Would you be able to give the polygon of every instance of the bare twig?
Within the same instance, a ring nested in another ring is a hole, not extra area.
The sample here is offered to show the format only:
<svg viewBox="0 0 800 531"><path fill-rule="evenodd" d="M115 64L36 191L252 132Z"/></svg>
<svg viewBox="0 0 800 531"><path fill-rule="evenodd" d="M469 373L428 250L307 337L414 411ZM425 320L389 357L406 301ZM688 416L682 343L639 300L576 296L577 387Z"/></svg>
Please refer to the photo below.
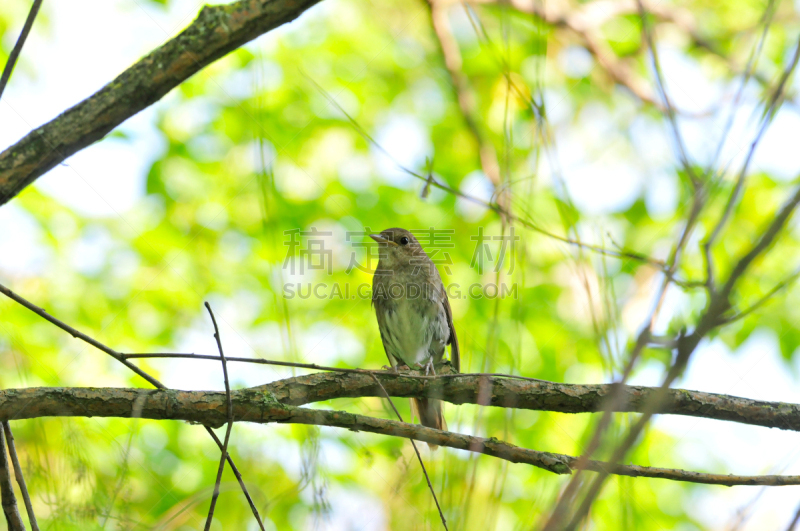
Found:
<svg viewBox="0 0 800 531"><path fill-rule="evenodd" d="M205 531L209 531L220 490L220 483L226 460L228 455L227 451L234 419L230 385L228 375L227 364L222 345L218 326L214 315L209 303L205 301L205 306L212 320L215 332L214 336L216 340L222 366L226 396L226 406L227 426L218 469L207 518L204 529Z"/></svg>
<svg viewBox="0 0 800 531"><path fill-rule="evenodd" d="M70 326L48 313L43 309L31 303L0 283L0 292L71 335L93 346L99 350L111 356L155 387L160 388L166 388L163 384L138 367L124 359L123 355Z"/></svg>
<svg viewBox="0 0 800 531"><path fill-rule="evenodd" d="M662 384L650 399L650 403L646 405L643 414L631 428L621 444L617 446L609 461L615 463L622 459L633 445L658 407L659 402L665 398L669 387L685 369L692 354L702 339L712 330L724 322L724 315L730 307L729 299L733 289L755 259L763 252L771 246L800 202L800 186L776 215L757 242L736 264L724 285L710 298L705 311L701 317L694 332L679 339L676 359L666 376ZM601 471L591 484L580 506L573 514L572 520L565 529L574 530L588 513L592 503L599 493L609 473Z"/></svg>
<svg viewBox="0 0 800 531"><path fill-rule="evenodd" d="M592 55L612 81L628 89L635 97L663 111L663 105L657 100L645 81L623 60L619 58L601 36L600 28L604 20L608 20L613 11L601 2L592 2L578 8L561 9L548 2L533 2L526 0L511 0L507 4L517 11L535 16L549 25L570 31L581 40L585 48ZM501 4L496 0L480 0L469 3L482 4ZM436 0L443 7L454 0ZM631 4L627 9L635 12L635 5Z"/></svg>
<svg viewBox="0 0 800 531"><path fill-rule="evenodd" d="M351 369L313 364L281 361L258 358L226 357L228 362L239 362L298 368L345 373L362 374L370 374L375 371L367 369ZM545 380L517 375L502 373L449 373L432 375L399 373L389 372L389 375L409 377L417 379L426 379L433 380L445 378L455 378L463 376L485 376L549 383ZM123 355L126 359L159 358L163 359L178 358L216 361L221 359L217 356L189 353L137 353Z"/></svg>
<svg viewBox="0 0 800 531"><path fill-rule="evenodd" d="M10 54L2 73L0 76L0 98L1 98L15 66L25 42L30 32L36 17L42 4L42 0L34 0L21 32Z"/></svg>
<svg viewBox="0 0 800 531"><path fill-rule="evenodd" d="M14 469L15 475L23 500L31 527L32 531L39 531L38 524L33 509L31 500L18 457L12 432L8 421L3 421L3 429L5 436L11 461Z"/></svg>
<svg viewBox="0 0 800 531"><path fill-rule="evenodd" d="M422 175L408 168L399 162L382 146L321 86L309 76L304 77L335 107L343 114L351 125L367 142L378 150L390 160L400 170L424 182L426 186L433 186L464 200L484 207L495 212L503 219L515 222L533 231L558 241L607 256L623 259L629 259L638 261L656 268L666 274L671 282L686 287L698 287L693 283L688 283L675 278L674 273L668 272L668 267L664 261L656 259L635 251L625 249L617 251L595 245L589 244L556 234L541 227L533 221L515 215L495 202L491 202L466 194L460 190L439 182L430 175Z"/></svg>
<svg viewBox="0 0 800 531"><path fill-rule="evenodd" d="M0 292L73 336L112 356L158 389L168 389L162 383L141 369L127 361L122 354L77 330L49 314L43 309L33 304L4 286L0 283ZM227 454L228 462L238 481L240 486L261 529L265 531L265 527L256 507L232 458ZM218 447L222 450L223 443L207 425L205 429L214 440Z"/></svg>
<svg viewBox="0 0 800 531"><path fill-rule="evenodd" d="M784 289L797 279L800 274L800 268L798 268L789 276L777 284L753 304L743 310L741 310L734 314L724 318L720 321L720 325L725 325L741 319L747 316L755 311L771 300L775 295Z"/></svg>
<svg viewBox="0 0 800 531"><path fill-rule="evenodd" d="M445 517L443 513L426 469L416 444L412 438L410 441L415 452L426 479L427 484L434 500L444 528L448 529ZM400 413L397 409L388 393L374 373L371 373L371 377L380 388L383 394L388 401L391 407L400 421L404 422Z"/></svg>
<svg viewBox="0 0 800 531"><path fill-rule="evenodd" d="M16 503L16 497L12 487L9 462L6 451L5 439L3 430L0 430L0 502L8 525L9 531L26 531Z"/></svg>
<svg viewBox="0 0 800 531"><path fill-rule="evenodd" d="M704 259L706 263L706 282L711 292L715 289L713 282L714 276L714 268L711 253L713 244L720 235L732 213L734 208L738 201L744 186L746 176L753 156L758 145L766 130L771 123L782 101L785 85L796 67L800 58L800 41L798 41L792 60L786 68L765 109L760 128L751 144L732 191L721 216L708 238L703 244Z"/></svg>
<svg viewBox="0 0 800 531"><path fill-rule="evenodd" d="M458 44L452 33L447 12L448 6L434 0L428 0L431 13L431 21L445 67L448 73L453 93L464 121L477 146L482 169L496 190L497 196L497 204L505 211L510 211L510 204L507 191L502 190L502 184L500 168L495 148L480 126L481 120L476 108L474 95L471 90L468 80L462 69L462 59Z"/></svg>
<svg viewBox="0 0 800 531"><path fill-rule="evenodd" d="M0 391L0 421L12 417L21 406L36 396L36 406L24 410L22 418L39 418L49 416L85 416L130 418L131 411L138 406L141 418L160 420L183 420L213 426L223 426L227 421L225 394L219 392L151 390L108 388L65 389L44 388ZM375 418L342 411L314 409L292 406L278 401L267 391L255 388L232 392L234 416L238 422L266 423L292 423L336 427L410 439L492 456L512 462L532 465L557 474L570 474L579 458L567 455L521 448L497 439L460 434L392 420ZM779 486L800 484L800 476L783 476L779 475L753 476L710 474L681 470L621 465L591 460L585 467L590 470L607 474L647 477L717 485L764 485Z"/></svg>
<svg viewBox="0 0 800 531"><path fill-rule="evenodd" d="M588 462L594 454L600 447L603 436L611 424L611 412L617 409L624 398L622 391L622 385L626 383L646 345L650 342L652 331L666 295L670 277L676 271L683 251L695 226L704 202L703 188L695 188L690 213L678 241L671 252L667 264L664 279L655 298L655 302L650 313L645 319L638 336L629 356L621 376L616 383L607 399L603 414L577 466L577 471L560 496L545 527L545 531L558 529L568 512L568 508L581 485L581 476L584 463Z"/></svg>
<svg viewBox="0 0 800 531"><path fill-rule="evenodd" d="M675 110L666 91L657 49L654 43L652 31L649 27L647 20L647 13L641 0L637 0L637 4L642 25L642 33L648 44L657 87L664 104L666 114L668 118L681 162L694 189L696 190L702 187L703 184L701 180L696 174L688 157L687 151L677 123Z"/></svg>
<svg viewBox="0 0 800 531"><path fill-rule="evenodd" d="M800 506L795 513L795 514L792 520L789 524L786 530L787 531L795 531L797 528L798 523L800 523Z"/></svg>

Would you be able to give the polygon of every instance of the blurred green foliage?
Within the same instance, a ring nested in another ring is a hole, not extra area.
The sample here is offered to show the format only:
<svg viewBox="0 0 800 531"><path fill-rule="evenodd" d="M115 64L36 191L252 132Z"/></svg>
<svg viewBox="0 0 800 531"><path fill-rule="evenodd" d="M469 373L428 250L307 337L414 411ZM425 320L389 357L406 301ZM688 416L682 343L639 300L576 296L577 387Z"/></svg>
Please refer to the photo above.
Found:
<svg viewBox="0 0 800 531"><path fill-rule="evenodd" d="M466 371L496 371L575 383L607 381L616 375L656 291L658 271L638 260L607 257L560 242L516 222L517 251L501 270L472 268L477 234L509 235L498 214L438 189L421 199L423 182L397 169L327 98L335 100L359 126L410 169L423 175L427 156L437 180L465 194L490 199L493 187L482 173L477 146L462 117L430 23L430 12L424 3L326 0L294 22L229 55L187 81L152 112L163 148L153 159L133 209L105 219L82 215L32 186L8 206L35 222L44 258L39 272L3 274L3 282L63 320L124 352L215 349L203 302L209 299L220 317L228 354L376 369L386 363L368 298L284 298L285 282L356 286L371 283L371 268L347 270L352 252L365 265L364 233L395 226L452 230L449 271L439 270L465 294L473 283L515 285L518 298L454 298L452 304ZM693 196L670 149L670 131L660 112L615 83L568 28L551 26L506 7L476 6L477 28L458 5L449 12L483 130L496 149L514 215L554 233L665 260L683 227ZM204 522L219 452L200 427L174 422L71 418L13 422L39 516L49 529L198 529ZM269 529L438 529L438 515L410 446L406 440L303 426L235 425L230 447ZM424 456L452 530L531 529L547 514L565 479L534 468L445 449ZM145 386L105 355L72 339L5 298L0 301L0 386ZM658 34L673 53L696 66L708 83L738 86L729 64L744 65L760 33L763 2L689 1L675 7L692 13L699 32L721 56L697 45L680 26L658 22ZM700 529L685 507L700 487L657 480L617 478L609 483L590 515L597 529ZM579 454L586 443L593 417L465 406L445 408L451 429L495 437L533 449ZM790 188L786 179L758 171L748 179L746 192L712 254L721 279L756 239ZM788 361L800 346L798 290L791 290L718 334L731 347L742 344L757 328L773 330ZM797 231L793 226L736 290L735 304L746 308L793 271L798 253ZM714 187L676 274L681 280L702 281L706 272L699 243L714 228L733 185L734 165ZM652 79L636 14L611 17L601 28L602 40L643 79ZM286 264L292 256L289 231L330 231L323 244L331 251L331 274L318 269L292 275ZM222 386L218 371L204 362L146 360L139 364L170 386ZM782 70L798 22L789 5L780 6L757 68L769 80ZM703 290L673 287L658 333L673 334L692 324L706 302ZM226 470L214 529L257 529L231 472ZM593 181L620 171L638 176L618 192L629 199L598 209L569 198L575 186L604 189ZM634 464L687 467L686 457L660 452L651 464L650 446L669 446L668 436L653 429L629 457ZM0 17L3 61L25 12L22 2L2 3ZM311 405L391 418L389 406L377 399L350 399ZM293 374L288 370L236 367L234 385L253 385ZM580 184L564 188L559 165L582 160ZM645 351L643 363L660 366L671 362L663 351ZM619 414L612 429L621 432L630 419ZM124 127L114 142L127 142L133 134ZM26 58L22 67L35 72L35 58ZM492 240L489 248L496 259L501 243ZM409 405L395 400L406 419ZM594 175L594 163L609 169Z"/></svg>

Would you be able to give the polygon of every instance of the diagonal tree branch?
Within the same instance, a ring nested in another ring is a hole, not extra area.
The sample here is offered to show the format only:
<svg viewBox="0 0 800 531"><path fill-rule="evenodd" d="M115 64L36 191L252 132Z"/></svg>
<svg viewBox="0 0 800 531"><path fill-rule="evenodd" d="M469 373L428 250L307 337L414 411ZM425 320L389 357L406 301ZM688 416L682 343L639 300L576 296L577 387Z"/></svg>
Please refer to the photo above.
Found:
<svg viewBox="0 0 800 531"><path fill-rule="evenodd" d="M34 0L21 32L11 52L1 75L0 76L0 96L1 98L9 80L27 38L42 4L42 0Z"/></svg>
<svg viewBox="0 0 800 531"><path fill-rule="evenodd" d="M36 418L50 416L138 417L159 420L182 420L218 427L228 422L226 393L216 392L103 388L40 388L0 391L0 421L16 418L15 411L23 411L19 418ZM492 438L478 437L344 412L303 408L283 404L267 389L253 388L232 393L233 414L237 421L259 423L294 423L335 427L406 438L492 456L512 462L532 465L557 474L570 474L579 459L569 455L526 449ZM617 465L593 460L586 463L586 469L607 474L657 478L717 485L762 485L779 486L800 484L800 476L747 476L708 474L681 470L625 465Z"/></svg>
<svg viewBox="0 0 800 531"><path fill-rule="evenodd" d="M10 466L8 456L6 449L5 439L2 428L0 431L0 500L9 531L26 531L16 503L16 497L14 493L11 481Z"/></svg>
<svg viewBox="0 0 800 531"><path fill-rule="evenodd" d="M202 9L194 22L178 35L136 63L99 91L32 132L0 154L0 205L6 203L37 178L73 154L100 139L127 119L159 100L172 89L206 66L264 33L295 19L320 0L241 0L228 5L207 6Z"/></svg>
<svg viewBox="0 0 800 531"><path fill-rule="evenodd" d="M231 395L231 391L227 367L227 361L224 354L219 331L215 316L210 305L206 300L205 306L211 318L215 331L214 335L218 348L222 367L226 397L226 413L227 425L220 460L216 477L207 519L205 524L204 531L210 530L216 505L220 491L220 484L224 468L225 462L228 456L228 448L234 419ZM256 514L260 522L260 516Z"/></svg>
<svg viewBox="0 0 800 531"><path fill-rule="evenodd" d="M9 454L14 470L19 489L21 493L31 527L31 531L39 531L38 523L34 513L31 500L23 474L16 450L13 433L12 433L9 422L3 422L2 426L5 436Z"/></svg>

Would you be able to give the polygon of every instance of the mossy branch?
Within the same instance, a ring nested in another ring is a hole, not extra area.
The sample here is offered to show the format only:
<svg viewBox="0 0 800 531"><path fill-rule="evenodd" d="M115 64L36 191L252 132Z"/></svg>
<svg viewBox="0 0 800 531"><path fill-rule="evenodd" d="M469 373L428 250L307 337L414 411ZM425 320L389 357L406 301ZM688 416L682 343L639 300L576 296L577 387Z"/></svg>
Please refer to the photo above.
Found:
<svg viewBox="0 0 800 531"><path fill-rule="evenodd" d="M228 5L206 6L185 30L137 62L96 93L30 133L0 154L0 205L6 203L37 178L78 151L99 140L127 119L159 100L171 90L206 66L257 37L296 18L320 0L242 0Z"/></svg>
<svg viewBox="0 0 800 531"><path fill-rule="evenodd" d="M432 429L417 425L337 411L327 411L297 407L298 404L341 397L364 396L381 396L380 386L367 374L317 374L278 381L267 385L236 391L231 394L234 419L239 422L270 423L295 423L321 425L407 438L496 457L513 462L530 464L557 474L569 474L577 463L578 457L521 448L499 440ZM0 421L57 416L144 418L159 420L182 420L213 427L222 426L228 419L226 393L206 391L152 390L116 388L30 388L0 391ZM600 461L589 461L585 467L591 471L638 477L648 477L717 485L800 485L800 476L745 476L723 475L629 465L614 465ZM461 403L471 395L466 389L480 379L487 380L492 390L500 391L513 380L493 381L482 376L468 376L435 380L425 380L377 372L377 376L388 394L395 396L435 396ZM555 396L560 392L566 401L560 407L555 400L546 409L575 412L577 405L568 405L570 395L585 398L604 386L575 386L524 382L525 389L517 403L533 409L532 395ZM799 406L784 404L795 411ZM770 403L761 403L769 410Z"/></svg>

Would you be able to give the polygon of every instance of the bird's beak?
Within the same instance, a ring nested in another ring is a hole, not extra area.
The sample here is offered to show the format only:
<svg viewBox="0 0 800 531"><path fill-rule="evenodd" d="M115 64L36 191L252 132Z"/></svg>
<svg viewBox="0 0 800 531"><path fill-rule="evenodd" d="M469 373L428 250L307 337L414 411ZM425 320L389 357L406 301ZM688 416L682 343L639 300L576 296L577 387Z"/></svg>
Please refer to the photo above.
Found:
<svg viewBox="0 0 800 531"><path fill-rule="evenodd" d="M396 242L389 240L379 235L375 234L370 234L369 236L374 240L380 244L381 243L389 244L390 245L395 246L399 245Z"/></svg>

